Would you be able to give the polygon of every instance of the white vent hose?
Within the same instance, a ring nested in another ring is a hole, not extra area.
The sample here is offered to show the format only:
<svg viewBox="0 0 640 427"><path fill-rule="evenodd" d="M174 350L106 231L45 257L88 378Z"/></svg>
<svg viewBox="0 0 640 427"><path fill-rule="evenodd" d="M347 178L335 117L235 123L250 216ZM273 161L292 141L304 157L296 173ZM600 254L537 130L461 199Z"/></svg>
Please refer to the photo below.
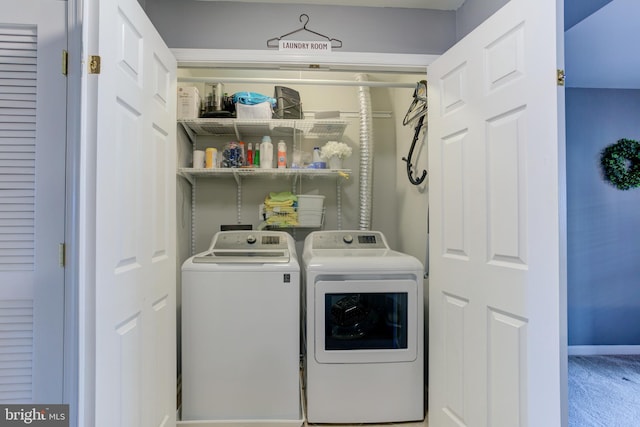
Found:
<svg viewBox="0 0 640 427"><path fill-rule="evenodd" d="M373 135L370 91L369 86L358 86L360 129L359 135L360 147L359 189L359 197L360 209L359 226L360 230L371 230L372 193L373 185ZM356 74L356 81L367 81L368 79L366 74Z"/></svg>

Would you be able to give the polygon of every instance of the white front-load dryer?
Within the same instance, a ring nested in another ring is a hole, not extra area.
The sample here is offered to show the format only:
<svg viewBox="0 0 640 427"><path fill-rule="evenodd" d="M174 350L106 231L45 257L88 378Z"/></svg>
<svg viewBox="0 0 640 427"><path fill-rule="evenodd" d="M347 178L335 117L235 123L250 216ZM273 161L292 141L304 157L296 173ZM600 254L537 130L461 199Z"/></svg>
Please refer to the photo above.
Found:
<svg viewBox="0 0 640 427"><path fill-rule="evenodd" d="M226 425L243 424L259 421L274 422L279 420L279 425L302 425L300 381L300 270L293 238L285 232L271 231L223 231L215 234L209 249L188 259L182 266L182 406L181 421L204 420Z"/></svg>
<svg viewBox="0 0 640 427"><path fill-rule="evenodd" d="M424 416L423 266L416 258L390 249L382 233L374 231L318 231L308 235L305 241L303 253L304 290L306 303L305 360L305 380L307 417L308 423L377 423L422 420Z"/></svg>

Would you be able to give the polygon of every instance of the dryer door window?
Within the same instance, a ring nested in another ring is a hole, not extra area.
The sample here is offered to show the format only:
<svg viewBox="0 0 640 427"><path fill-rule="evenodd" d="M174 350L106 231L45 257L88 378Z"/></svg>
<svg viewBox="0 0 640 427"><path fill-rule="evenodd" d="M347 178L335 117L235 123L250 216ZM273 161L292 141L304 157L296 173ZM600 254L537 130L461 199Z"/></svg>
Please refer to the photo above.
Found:
<svg viewBox="0 0 640 427"><path fill-rule="evenodd" d="M325 350L387 350L406 349L408 345L408 294L392 292L376 293L362 292L364 293L331 293L325 294L325 311L324 315L325 335Z"/></svg>
<svg viewBox="0 0 640 427"><path fill-rule="evenodd" d="M344 280L342 281L320 281L315 284L315 346L316 360L321 363L353 363L407 361L413 361L417 356L418 330L418 319L417 312L419 303L416 280L374 280L368 281Z"/></svg>

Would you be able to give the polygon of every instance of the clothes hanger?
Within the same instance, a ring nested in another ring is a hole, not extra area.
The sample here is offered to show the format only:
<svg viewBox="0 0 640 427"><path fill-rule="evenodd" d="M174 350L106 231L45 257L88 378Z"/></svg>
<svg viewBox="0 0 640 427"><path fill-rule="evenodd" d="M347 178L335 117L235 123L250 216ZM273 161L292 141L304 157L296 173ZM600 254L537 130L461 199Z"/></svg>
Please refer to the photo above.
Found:
<svg viewBox="0 0 640 427"><path fill-rule="evenodd" d="M407 157L402 157L402 160L406 162L407 175L410 182L414 185L420 185L425 179L427 174L427 170L423 170L421 176L417 178L413 176L413 167L412 158L416 143L418 140L427 112L427 82L423 80L417 83L413 96L414 98L403 120L403 125L407 125L418 117L418 122L415 128L414 136L411 145L409 152Z"/></svg>
<svg viewBox="0 0 640 427"><path fill-rule="evenodd" d="M278 37L267 40L267 46L271 48L275 48L279 47L279 41L284 38L293 34L303 31L309 32L316 35L321 37L331 42L331 48L342 48L342 41L334 38L331 38L323 34L317 32L306 27L310 19L307 14L301 14L299 18L299 22L303 22L303 18L306 18L306 21L304 21L304 25L300 28Z"/></svg>

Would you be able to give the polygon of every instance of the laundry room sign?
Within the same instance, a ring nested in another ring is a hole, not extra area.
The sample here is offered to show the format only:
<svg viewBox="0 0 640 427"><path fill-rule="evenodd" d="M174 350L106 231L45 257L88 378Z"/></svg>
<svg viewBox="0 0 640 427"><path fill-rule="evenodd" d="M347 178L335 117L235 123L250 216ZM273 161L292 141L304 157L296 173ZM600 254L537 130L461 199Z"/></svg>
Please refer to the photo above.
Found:
<svg viewBox="0 0 640 427"><path fill-rule="evenodd" d="M303 41L283 40L279 40L279 51L290 53L294 52L299 53L311 53L315 54L330 53L332 48L330 41Z"/></svg>

